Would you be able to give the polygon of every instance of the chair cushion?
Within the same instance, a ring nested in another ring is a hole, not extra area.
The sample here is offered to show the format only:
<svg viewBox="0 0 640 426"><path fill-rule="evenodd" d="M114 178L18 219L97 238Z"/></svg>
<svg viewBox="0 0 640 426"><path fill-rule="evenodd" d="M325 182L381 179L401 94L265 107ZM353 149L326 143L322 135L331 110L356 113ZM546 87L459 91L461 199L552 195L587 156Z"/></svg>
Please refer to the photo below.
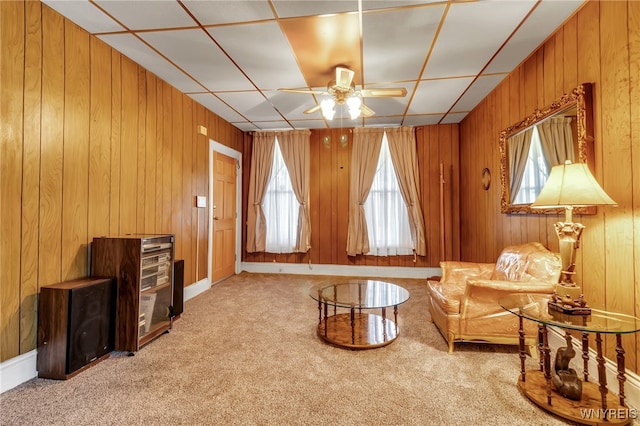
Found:
<svg viewBox="0 0 640 426"><path fill-rule="evenodd" d="M458 314L460 311L460 303L466 287L466 282L464 281L456 283L452 282L447 283L435 281L428 281L428 288L432 303L437 304L442 310L448 314Z"/></svg>
<svg viewBox="0 0 640 426"><path fill-rule="evenodd" d="M531 242L529 243L506 247L502 252L497 261L495 268L491 277L492 280L513 281L528 281L537 280L549 282L557 282L559 278L561 267L561 261L559 256L545 248L540 242Z"/></svg>

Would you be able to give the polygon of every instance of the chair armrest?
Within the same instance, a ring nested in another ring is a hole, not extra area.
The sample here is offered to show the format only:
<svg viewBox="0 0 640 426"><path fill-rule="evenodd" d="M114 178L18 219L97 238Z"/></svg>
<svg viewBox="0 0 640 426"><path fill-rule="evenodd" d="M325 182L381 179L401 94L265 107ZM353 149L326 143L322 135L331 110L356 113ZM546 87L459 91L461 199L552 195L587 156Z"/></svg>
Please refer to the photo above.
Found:
<svg viewBox="0 0 640 426"><path fill-rule="evenodd" d="M469 279L467 282L461 305L461 314L463 317L472 318L482 317L498 313L506 312L499 304L500 298L512 293L529 293L552 294L555 287L553 283L537 281L530 281L520 282L493 280L476 279Z"/></svg>
<svg viewBox="0 0 640 426"><path fill-rule="evenodd" d="M440 263L442 274L441 282L445 284L451 282L462 283L471 278L478 279L489 279L491 276L495 267L496 266L492 263L466 262L458 261L442 261Z"/></svg>

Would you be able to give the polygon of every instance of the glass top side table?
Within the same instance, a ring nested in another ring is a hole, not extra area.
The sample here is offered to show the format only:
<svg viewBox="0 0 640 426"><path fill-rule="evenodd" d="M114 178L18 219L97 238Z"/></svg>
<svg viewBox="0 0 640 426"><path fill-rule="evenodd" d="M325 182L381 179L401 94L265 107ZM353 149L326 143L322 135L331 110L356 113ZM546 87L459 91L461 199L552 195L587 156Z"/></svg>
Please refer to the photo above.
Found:
<svg viewBox="0 0 640 426"><path fill-rule="evenodd" d="M626 377L621 335L640 331L640 319L632 316L619 313L593 309L589 315L571 315L558 312L548 307L550 295L534 294L513 294L499 299L499 304L506 310L519 317L519 348L521 364L521 371L518 386L527 397L541 407L557 415L582 424L597 425L601 424L618 425L630 423L634 414L625 404L624 384ZM574 380L580 381L581 395L572 395L570 391L563 392L561 381L556 381L559 376L558 363L567 362L573 357L562 359L561 355L573 352L572 337L566 330L575 330L582 333L583 381L573 376ZM618 399L608 392L604 357L602 349L602 334L611 334L616 336L617 378L619 385L619 394ZM539 325L538 337L539 359L539 369L526 371L525 366L526 353L524 347L524 333L523 320L536 321ZM558 348L556 360L552 369L547 326L565 329L566 348ZM598 385L589 381L589 333L596 333L596 357L598 373Z"/></svg>

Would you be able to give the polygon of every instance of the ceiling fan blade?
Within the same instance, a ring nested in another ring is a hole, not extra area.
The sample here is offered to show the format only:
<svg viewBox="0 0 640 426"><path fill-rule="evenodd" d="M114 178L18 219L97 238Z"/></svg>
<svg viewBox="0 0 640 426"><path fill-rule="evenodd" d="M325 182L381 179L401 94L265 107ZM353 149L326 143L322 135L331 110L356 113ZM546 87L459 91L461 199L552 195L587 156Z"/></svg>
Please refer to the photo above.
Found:
<svg viewBox="0 0 640 426"><path fill-rule="evenodd" d="M336 67L336 81L335 86L347 90L351 88L351 85L355 72L347 68L341 67Z"/></svg>
<svg viewBox="0 0 640 426"><path fill-rule="evenodd" d="M361 115L366 118L367 117L373 116L375 113L372 109L363 104L362 103L360 107Z"/></svg>
<svg viewBox="0 0 640 426"><path fill-rule="evenodd" d="M360 96L365 97L402 97L406 96L407 92L406 88L379 88L377 89L364 89L359 91Z"/></svg>
<svg viewBox="0 0 640 426"><path fill-rule="evenodd" d="M315 106L308 109L303 112L305 114L311 114L319 110L320 110L321 106L318 104L319 105L315 105Z"/></svg>
<svg viewBox="0 0 640 426"><path fill-rule="evenodd" d="M316 90L302 89L294 89L280 88L282 89L277 89L280 91L294 93L316 94L320 95L324 95L329 94L325 91Z"/></svg>

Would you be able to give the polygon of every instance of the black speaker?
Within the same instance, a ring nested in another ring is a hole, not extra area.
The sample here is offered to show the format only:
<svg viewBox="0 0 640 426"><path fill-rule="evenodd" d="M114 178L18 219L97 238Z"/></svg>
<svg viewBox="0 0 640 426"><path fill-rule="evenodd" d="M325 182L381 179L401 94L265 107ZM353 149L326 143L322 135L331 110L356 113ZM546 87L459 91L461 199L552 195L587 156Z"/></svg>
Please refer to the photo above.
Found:
<svg viewBox="0 0 640 426"><path fill-rule="evenodd" d="M41 288L39 300L37 368L39 377L55 379L68 379L97 362L107 357L114 348L115 338L114 320L115 316L115 280L111 278L98 278L94 277L55 284Z"/></svg>
<svg viewBox="0 0 640 426"><path fill-rule="evenodd" d="M177 260L174 262L173 289L173 313L176 318L183 312L184 296L184 260Z"/></svg>

